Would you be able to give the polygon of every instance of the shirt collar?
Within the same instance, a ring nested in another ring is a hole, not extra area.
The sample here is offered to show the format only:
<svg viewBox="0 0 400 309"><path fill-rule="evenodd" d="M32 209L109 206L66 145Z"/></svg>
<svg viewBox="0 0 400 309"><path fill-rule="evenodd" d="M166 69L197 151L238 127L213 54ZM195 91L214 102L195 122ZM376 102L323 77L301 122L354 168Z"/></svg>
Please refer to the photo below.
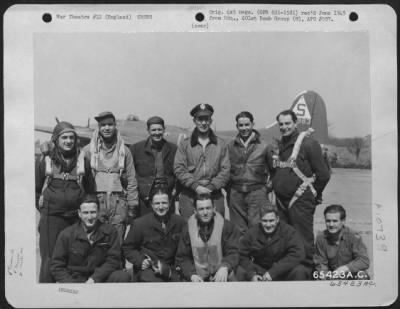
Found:
<svg viewBox="0 0 400 309"><path fill-rule="evenodd" d="M153 143L151 137L147 137L149 138L146 140L145 146L145 150L146 152L150 152L151 153L153 149L159 151L163 150L163 148L164 148L166 144L167 146L165 139L162 140L162 145L160 149L153 148Z"/></svg>
<svg viewBox="0 0 400 309"><path fill-rule="evenodd" d="M328 231L326 230L325 229L324 238L328 241L332 243L334 243L338 244L342 241L346 239L348 234L348 228L345 226L343 226L343 227L339 233L338 237L336 241L332 240Z"/></svg>
<svg viewBox="0 0 400 309"><path fill-rule="evenodd" d="M195 128L191 136L191 140L190 143L193 148L196 144L199 144L198 138L199 134L197 128ZM208 138L209 136L210 143L217 145L218 143L217 137L211 128L210 127L209 134Z"/></svg>
<svg viewBox="0 0 400 309"><path fill-rule="evenodd" d="M117 143L118 132L117 129L116 129L114 134L109 145L111 145L108 149L107 147L104 139L99 133L99 142L100 148L108 152L113 151L115 150Z"/></svg>
<svg viewBox="0 0 400 309"><path fill-rule="evenodd" d="M255 134L251 137L249 137L251 140L250 139L249 144L254 143L260 143L260 133L256 130L254 128L252 134ZM235 143L240 144L238 145L243 145L243 143L241 141L240 134L237 134L236 138L235 139Z"/></svg>
<svg viewBox="0 0 400 309"><path fill-rule="evenodd" d="M266 237L271 239L275 237L275 235L281 234L280 233L281 221L280 223L279 221L274 232L270 234L266 233L263 227L261 221L259 224L259 227L262 233Z"/></svg>

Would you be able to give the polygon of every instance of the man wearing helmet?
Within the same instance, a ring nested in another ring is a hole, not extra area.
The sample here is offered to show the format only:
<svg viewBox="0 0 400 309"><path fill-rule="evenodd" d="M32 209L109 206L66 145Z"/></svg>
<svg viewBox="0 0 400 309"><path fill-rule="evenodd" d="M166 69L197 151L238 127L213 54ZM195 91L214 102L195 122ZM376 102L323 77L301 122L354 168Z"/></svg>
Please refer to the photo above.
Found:
<svg viewBox="0 0 400 309"><path fill-rule="evenodd" d="M50 261L58 234L64 229L74 223L77 219L77 213L80 202L86 192L94 192L94 183L90 169L90 164L88 160L84 158L77 146L77 135L73 126L67 122L59 122L55 127L53 131L51 142L42 145L48 149L42 149L43 155L39 161L35 171L36 189L36 208L40 211L39 234L39 242L41 261L39 278L39 282L44 283L54 282L50 272Z"/></svg>

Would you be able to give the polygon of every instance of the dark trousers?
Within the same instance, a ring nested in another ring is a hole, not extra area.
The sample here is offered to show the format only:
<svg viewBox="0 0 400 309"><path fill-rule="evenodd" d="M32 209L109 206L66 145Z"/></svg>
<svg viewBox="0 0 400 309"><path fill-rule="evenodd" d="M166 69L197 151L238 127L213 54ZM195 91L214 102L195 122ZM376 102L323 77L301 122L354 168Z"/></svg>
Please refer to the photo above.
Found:
<svg viewBox="0 0 400 309"><path fill-rule="evenodd" d="M131 277L130 275L127 271L121 270L116 270L110 274L105 282L110 283L126 282L130 282L131 281Z"/></svg>
<svg viewBox="0 0 400 309"><path fill-rule="evenodd" d="M114 192L110 193L102 192L98 192L97 195L99 202L99 221L110 224L114 226L118 232L119 238L121 244L123 243L126 229L128 209L126 197L123 192Z"/></svg>
<svg viewBox="0 0 400 309"><path fill-rule="evenodd" d="M266 189L267 188L263 187L249 192L241 192L236 190L232 187L229 193L229 199L230 219L239 229L242 235L250 228L256 225L260 222L261 218L261 213L260 211L263 206L271 204L267 195Z"/></svg>
<svg viewBox="0 0 400 309"><path fill-rule="evenodd" d="M139 199L140 216L141 217L147 214L152 212L152 209L148 202L146 202L141 199Z"/></svg>
<svg viewBox="0 0 400 309"><path fill-rule="evenodd" d="M39 283L51 283L55 282L51 274L50 269L51 259L57 238L60 232L69 226L75 223L78 217L72 217L50 216L42 212L38 228L39 232L39 244L41 260L39 279Z"/></svg>
<svg viewBox="0 0 400 309"><path fill-rule="evenodd" d="M105 279L95 283L111 283L126 282L130 282L131 280L131 276L128 271L124 270L115 270ZM84 283L90 278L86 275L88 274L83 274L75 272L69 280L62 283Z"/></svg>
<svg viewBox="0 0 400 309"><path fill-rule="evenodd" d="M289 201L283 201L281 200L277 201L278 205L281 203L279 210L279 215L281 220L289 224L294 227L299 234L303 241L306 255L305 264L311 268L313 264L314 244L314 215L316 206L314 197L310 191L306 191L288 210Z"/></svg>
<svg viewBox="0 0 400 309"><path fill-rule="evenodd" d="M180 280L179 276L177 272L173 270L171 270L171 278L164 278L156 274L155 273L152 269L145 269L147 270L139 271L136 279L140 282L179 282Z"/></svg>

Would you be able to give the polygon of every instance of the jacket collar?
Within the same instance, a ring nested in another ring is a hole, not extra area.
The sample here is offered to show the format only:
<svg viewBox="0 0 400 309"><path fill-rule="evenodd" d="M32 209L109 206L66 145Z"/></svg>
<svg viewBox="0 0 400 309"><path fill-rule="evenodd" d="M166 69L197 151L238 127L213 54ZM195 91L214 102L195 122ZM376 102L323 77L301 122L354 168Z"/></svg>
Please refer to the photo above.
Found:
<svg viewBox="0 0 400 309"><path fill-rule="evenodd" d="M162 218L156 215L153 210L151 217L152 222L154 223L153 226L154 229L160 231L167 234L171 227L170 222L171 221L170 219L171 215L168 213ZM166 226L165 231L162 228L162 223L166 224L164 225Z"/></svg>
<svg viewBox="0 0 400 309"><path fill-rule="evenodd" d="M275 231L271 234L267 234L264 230L261 223L259 223L259 225L260 233L266 238L270 238L270 240L267 245L268 246L274 243L284 236L280 235L282 234L281 225L282 227L282 222L279 222L277 226Z"/></svg>
<svg viewBox="0 0 400 309"><path fill-rule="evenodd" d="M195 128L191 136L190 143L193 148L196 144L199 144L198 139L198 132L197 128ZM218 143L217 137L211 128L210 127L209 135L210 143L217 145Z"/></svg>
<svg viewBox="0 0 400 309"><path fill-rule="evenodd" d="M146 141L144 146L145 150L145 152L150 153L152 153L152 142L151 137L148 137ZM161 150L162 151L164 155L168 153L169 152L171 148L168 142L164 139L163 138L163 142Z"/></svg>
<svg viewBox="0 0 400 309"><path fill-rule="evenodd" d="M337 242L340 242L347 239L349 234L349 228L345 226L344 226L340 232L339 235ZM323 234L324 238L329 242L332 243L336 242L330 238L330 234L329 234L328 230L325 230Z"/></svg>
<svg viewBox="0 0 400 309"><path fill-rule="evenodd" d="M203 223L196 217L198 228L198 234L203 241L206 242L209 240L214 229L215 221L215 214L212 219L207 223Z"/></svg>
<svg viewBox="0 0 400 309"><path fill-rule="evenodd" d="M99 132L98 136L98 141L97 141L101 149L108 152L114 151L117 145L118 137L118 129L116 129L113 136L110 139L109 143L106 143L106 142L102 136L101 136Z"/></svg>
<svg viewBox="0 0 400 309"><path fill-rule="evenodd" d="M255 135L251 140L249 143L249 144L256 143L258 144L261 143L260 138L260 134L257 130L253 129L253 131L255 134ZM239 145L243 145L242 144L240 140L240 134L237 134L236 138L235 138L234 142Z"/></svg>
<svg viewBox="0 0 400 309"><path fill-rule="evenodd" d="M282 137L279 144L283 147L285 146L294 145L299 135L299 133L297 129L293 132L293 134L287 137Z"/></svg>
<svg viewBox="0 0 400 309"><path fill-rule="evenodd" d="M104 224L99 221L98 220L92 234L93 236L93 241L94 243L104 238L104 236L110 234L108 233L110 232L105 229L104 228ZM88 242L89 241L87 235L86 229L84 227L82 222L79 222L77 228L77 238Z"/></svg>

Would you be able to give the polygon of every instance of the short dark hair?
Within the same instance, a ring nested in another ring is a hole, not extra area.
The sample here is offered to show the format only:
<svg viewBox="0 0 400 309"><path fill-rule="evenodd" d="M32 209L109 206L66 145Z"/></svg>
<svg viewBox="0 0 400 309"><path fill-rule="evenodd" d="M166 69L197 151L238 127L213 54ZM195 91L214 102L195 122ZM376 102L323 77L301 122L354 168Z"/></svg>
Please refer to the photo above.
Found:
<svg viewBox="0 0 400 309"><path fill-rule="evenodd" d="M250 112L246 111L243 111L238 114L237 113L235 120L236 118L236 122L238 122L238 119L241 118L246 118L250 119L251 123L252 122L254 121L254 117L253 116Z"/></svg>
<svg viewBox="0 0 400 309"><path fill-rule="evenodd" d="M294 111L289 109L282 111L276 116L276 121L279 122L279 118L281 115L285 116L289 115L291 116L293 121L296 123L297 121L297 117Z"/></svg>
<svg viewBox="0 0 400 309"><path fill-rule="evenodd" d="M153 116L149 118L146 123L147 125L147 129L149 129L152 124L160 124L165 130L165 123L163 119L161 117L157 116Z"/></svg>
<svg viewBox="0 0 400 309"><path fill-rule="evenodd" d="M343 220L346 218L346 211L342 205L337 204L333 204L328 206L327 206L324 211L324 217L325 217L327 213L340 213L340 219Z"/></svg>
<svg viewBox="0 0 400 309"><path fill-rule="evenodd" d="M161 186L157 186L152 189L149 194L149 202L152 203L154 196L159 195L166 195L168 196L168 200L170 200L171 196L171 192L170 191L166 186L162 185Z"/></svg>
<svg viewBox="0 0 400 309"><path fill-rule="evenodd" d="M279 213L278 208L274 205L268 204L264 204L260 209L260 211L261 219L265 214L270 213L275 213L276 216L279 217Z"/></svg>
<svg viewBox="0 0 400 309"><path fill-rule="evenodd" d="M212 194L196 194L194 198L194 205L196 210L197 206L197 201L199 201L210 200L213 206L214 206L214 201L211 195Z"/></svg>
<svg viewBox="0 0 400 309"><path fill-rule="evenodd" d="M99 209L99 202L97 196L94 194L86 193L81 200L79 208L80 210L80 206L85 203L94 203L96 204L98 209Z"/></svg>

